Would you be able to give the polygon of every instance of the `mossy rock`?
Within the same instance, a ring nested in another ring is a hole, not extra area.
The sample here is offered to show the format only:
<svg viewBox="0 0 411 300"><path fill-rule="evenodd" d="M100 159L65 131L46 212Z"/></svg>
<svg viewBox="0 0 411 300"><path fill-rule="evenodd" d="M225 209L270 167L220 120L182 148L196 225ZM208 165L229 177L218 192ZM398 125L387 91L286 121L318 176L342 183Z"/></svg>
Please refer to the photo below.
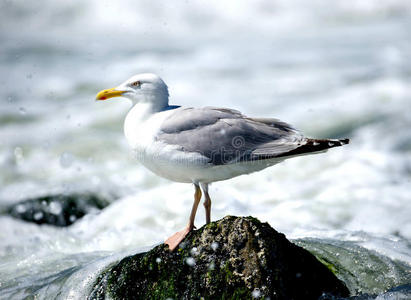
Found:
<svg viewBox="0 0 411 300"><path fill-rule="evenodd" d="M349 293L345 285L325 266L306 250L289 242L283 234L277 232L266 223L262 223L253 217L235 217L229 216L190 233L176 251L170 252L164 243L154 248L149 252L127 257L107 269L99 276L90 296L91 299L170 299L268 299L316 299L325 294L346 297Z"/></svg>
<svg viewBox="0 0 411 300"><path fill-rule="evenodd" d="M59 195L50 195L28 199L13 205L7 209L7 213L13 217L38 224L47 224L62 227L70 225L87 214L97 212L107 206L110 202L106 199L100 196L93 194L63 194Z"/></svg>

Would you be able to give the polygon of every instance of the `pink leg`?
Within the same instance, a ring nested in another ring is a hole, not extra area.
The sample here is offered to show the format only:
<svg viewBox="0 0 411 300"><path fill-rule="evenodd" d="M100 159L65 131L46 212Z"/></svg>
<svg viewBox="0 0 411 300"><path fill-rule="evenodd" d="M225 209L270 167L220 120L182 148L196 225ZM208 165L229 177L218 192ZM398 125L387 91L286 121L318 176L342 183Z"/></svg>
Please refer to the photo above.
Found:
<svg viewBox="0 0 411 300"><path fill-rule="evenodd" d="M209 224L211 221L211 199L208 193L208 184L201 184L201 185L205 198L204 204L206 216L206 224Z"/></svg>
<svg viewBox="0 0 411 300"><path fill-rule="evenodd" d="M181 243L189 232L194 229L194 222L197 209L202 196L201 190L199 186L195 184L195 188L194 201L191 212L189 222L185 228L181 231L178 232L174 234L165 241L165 244L169 245L169 250L172 251Z"/></svg>

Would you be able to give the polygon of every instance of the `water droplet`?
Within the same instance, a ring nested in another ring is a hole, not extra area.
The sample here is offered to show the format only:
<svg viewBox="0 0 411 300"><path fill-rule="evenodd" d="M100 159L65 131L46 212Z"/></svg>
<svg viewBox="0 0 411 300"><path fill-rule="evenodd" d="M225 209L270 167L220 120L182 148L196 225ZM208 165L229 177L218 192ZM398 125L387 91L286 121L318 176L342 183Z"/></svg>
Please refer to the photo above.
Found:
<svg viewBox="0 0 411 300"><path fill-rule="evenodd" d="M186 259L187 266L188 265L192 267L195 266L196 263L194 258L192 257L189 257L187 258Z"/></svg>
<svg viewBox="0 0 411 300"><path fill-rule="evenodd" d="M62 208L61 204L55 201L54 201L50 203L49 207L50 213L55 214L53 215L57 215L61 213L62 212Z"/></svg>
<svg viewBox="0 0 411 300"><path fill-rule="evenodd" d="M60 157L60 164L62 168L68 168L72 165L74 160L74 156L70 153L66 152L63 152Z"/></svg>
<svg viewBox="0 0 411 300"><path fill-rule="evenodd" d="M23 115L25 115L27 112L25 108L24 107L20 107L19 109L19 113Z"/></svg>
<svg viewBox="0 0 411 300"><path fill-rule="evenodd" d="M72 222L73 223L77 218L75 215L70 215L69 219L71 223Z"/></svg>
<svg viewBox="0 0 411 300"><path fill-rule="evenodd" d="M190 254L194 256L196 256L198 254L198 250L197 247L194 247L190 250Z"/></svg>
<svg viewBox="0 0 411 300"><path fill-rule="evenodd" d="M24 156L23 149L21 147L17 147L14 149L14 153L15 159L16 164L21 164L24 160Z"/></svg>
<svg viewBox="0 0 411 300"><path fill-rule="evenodd" d="M187 247L187 242L184 241L179 244L179 248L184 249L185 249L186 245Z"/></svg>
<svg viewBox="0 0 411 300"><path fill-rule="evenodd" d="M156 263L160 263L161 262L161 258L157 257L156 259Z"/></svg>
<svg viewBox="0 0 411 300"><path fill-rule="evenodd" d="M36 212L33 216L34 220L38 221L39 220L43 218L43 213L41 212Z"/></svg>
<svg viewBox="0 0 411 300"><path fill-rule="evenodd" d="M253 289L252 296L254 298L258 298L262 295L261 294L260 290L256 289L254 291Z"/></svg>
<svg viewBox="0 0 411 300"><path fill-rule="evenodd" d="M21 147L16 147L14 150L14 155L17 156L23 156L23 151Z"/></svg>
<svg viewBox="0 0 411 300"><path fill-rule="evenodd" d="M21 214L25 212L26 212L26 208L25 205L21 204L20 204L16 206L16 211Z"/></svg>
<svg viewBox="0 0 411 300"><path fill-rule="evenodd" d="M218 242L212 242L211 245L212 250L215 251L217 250L219 246Z"/></svg>

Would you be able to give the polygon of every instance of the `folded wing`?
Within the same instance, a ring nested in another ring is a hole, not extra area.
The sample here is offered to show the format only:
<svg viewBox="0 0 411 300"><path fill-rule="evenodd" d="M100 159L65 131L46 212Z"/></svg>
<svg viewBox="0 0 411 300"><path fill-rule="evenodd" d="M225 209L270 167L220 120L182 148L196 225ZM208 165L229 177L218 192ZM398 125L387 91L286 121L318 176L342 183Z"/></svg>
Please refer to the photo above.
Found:
<svg viewBox="0 0 411 300"><path fill-rule="evenodd" d="M275 119L259 118L250 118L243 115L239 111L223 108L205 107L203 108L186 108L178 109L162 123L160 133L155 137L158 141L177 146L183 151L199 153L209 159L209 163L216 165L228 164L243 161L251 161L285 156L306 144L307 140L304 136L288 124Z"/></svg>

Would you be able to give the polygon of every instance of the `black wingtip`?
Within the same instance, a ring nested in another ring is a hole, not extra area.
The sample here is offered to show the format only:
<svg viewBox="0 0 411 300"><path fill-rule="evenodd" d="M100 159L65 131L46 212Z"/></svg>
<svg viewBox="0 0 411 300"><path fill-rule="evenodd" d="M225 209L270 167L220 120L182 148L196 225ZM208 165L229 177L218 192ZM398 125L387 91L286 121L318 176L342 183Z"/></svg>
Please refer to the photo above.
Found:
<svg viewBox="0 0 411 300"><path fill-rule="evenodd" d="M347 139L339 139L339 141L341 144L342 145L349 144L350 143L350 139L346 138Z"/></svg>

